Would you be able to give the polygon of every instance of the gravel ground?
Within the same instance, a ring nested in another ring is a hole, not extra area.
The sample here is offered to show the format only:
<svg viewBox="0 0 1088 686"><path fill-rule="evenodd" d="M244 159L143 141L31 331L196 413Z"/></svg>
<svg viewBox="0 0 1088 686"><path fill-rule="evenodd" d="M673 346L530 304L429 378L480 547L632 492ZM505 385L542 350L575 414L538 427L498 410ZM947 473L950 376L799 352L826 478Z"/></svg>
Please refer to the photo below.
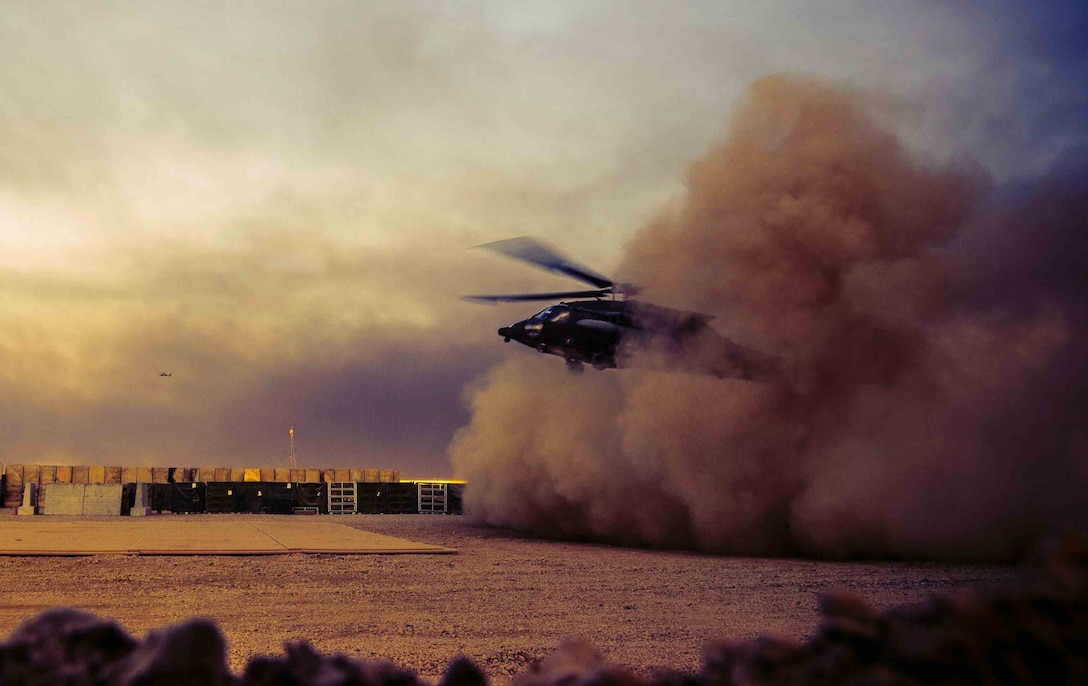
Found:
<svg viewBox="0 0 1088 686"><path fill-rule="evenodd" d="M329 520L367 530L458 549L458 555L313 555L162 557L114 556L31 558L0 558L0 635L6 636L24 620L52 607L74 607L114 620L135 636L194 616L213 618L226 636L231 667L239 673L253 655L281 655L285 641L308 641L319 651L363 659L386 659L436 681L453 657L467 655L497 684L503 684L573 635L587 638L605 658L644 675L662 667L697 670L705 643L715 638L751 638L768 633L796 639L808 638L816 627L818 594L829 589L852 588L879 608L916 602L957 587L1004 583L1017 578L1017 568L1003 566L731 558L535 540L508 531L472 526L464 517L415 515L338 516ZM195 515L227 520L247 515Z"/></svg>

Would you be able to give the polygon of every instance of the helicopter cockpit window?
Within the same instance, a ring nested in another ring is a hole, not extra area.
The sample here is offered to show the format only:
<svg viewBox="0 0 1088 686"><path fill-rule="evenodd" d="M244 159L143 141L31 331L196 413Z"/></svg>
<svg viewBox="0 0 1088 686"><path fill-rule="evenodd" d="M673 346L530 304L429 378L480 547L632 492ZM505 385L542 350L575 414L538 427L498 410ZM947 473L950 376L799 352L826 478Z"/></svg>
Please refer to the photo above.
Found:
<svg viewBox="0 0 1088 686"><path fill-rule="evenodd" d="M563 322L570 317L570 311L564 307L552 307L554 308L549 308L551 311L549 319L550 322L557 323Z"/></svg>
<svg viewBox="0 0 1088 686"><path fill-rule="evenodd" d="M549 307L539 312L531 318L537 320L541 320L546 319L551 312L553 308Z"/></svg>

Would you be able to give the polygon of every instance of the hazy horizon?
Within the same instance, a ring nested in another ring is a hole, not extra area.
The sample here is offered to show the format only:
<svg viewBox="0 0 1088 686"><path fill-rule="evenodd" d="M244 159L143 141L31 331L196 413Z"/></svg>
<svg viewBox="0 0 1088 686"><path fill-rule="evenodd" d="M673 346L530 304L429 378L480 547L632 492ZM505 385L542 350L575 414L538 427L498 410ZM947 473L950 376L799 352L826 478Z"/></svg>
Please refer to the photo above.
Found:
<svg viewBox="0 0 1088 686"><path fill-rule="evenodd" d="M472 421L467 396L498 365L533 354L499 339L495 329L533 313L534 303L483 307L459 301L459 295L576 285L469 248L487 241L519 235L538 235L602 274L616 274L636 233L684 201L690 166L725 139L730 114L751 82L786 72L875 94L911 157L938 166L952 161L976 166L998 194L1011 195L1087 149L1085 11L1073 3L973 6L864 2L727 4L634 2L521 4L484 1L468 5L413 2L346 3L80 3L74 7L14 1L0 20L0 325L1 463L268 466L286 463L288 428L295 428L300 466L394 467L405 477L457 476L446 452L454 433ZM672 305L698 306L702 296L661 289Z"/></svg>

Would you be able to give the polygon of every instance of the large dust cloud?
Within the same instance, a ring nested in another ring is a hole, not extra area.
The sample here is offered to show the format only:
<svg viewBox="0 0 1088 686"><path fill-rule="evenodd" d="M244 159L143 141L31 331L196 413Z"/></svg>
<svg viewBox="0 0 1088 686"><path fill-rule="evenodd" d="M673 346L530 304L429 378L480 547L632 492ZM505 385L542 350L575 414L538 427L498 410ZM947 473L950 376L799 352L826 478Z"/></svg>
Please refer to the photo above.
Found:
<svg viewBox="0 0 1088 686"><path fill-rule="evenodd" d="M636 369L571 376L554 358L517 356L492 370L466 394L474 416L449 449L456 473L470 480L467 509L478 520L548 535L743 554L998 559L1017 555L1048 530L1088 525L1082 501L1088 481L1088 433L1085 428L1088 333L1084 274L1088 196L1083 155L1069 157L1044 177L995 188L983 170L969 160L933 161L909 150L896 134L897 105L874 94L781 74L754 82L736 109L723 142L690 168L686 195L638 233L628 246L619 277L645 285L644 299L715 315L713 326L725 336L783 358L784 380L769 385Z"/></svg>

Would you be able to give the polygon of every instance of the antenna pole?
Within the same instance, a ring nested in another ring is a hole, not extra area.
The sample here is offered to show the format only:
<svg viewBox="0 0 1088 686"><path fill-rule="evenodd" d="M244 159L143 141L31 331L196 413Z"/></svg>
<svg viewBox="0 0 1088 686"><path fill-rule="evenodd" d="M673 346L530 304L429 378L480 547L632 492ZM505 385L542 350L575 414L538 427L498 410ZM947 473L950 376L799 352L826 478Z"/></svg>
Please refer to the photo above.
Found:
<svg viewBox="0 0 1088 686"><path fill-rule="evenodd" d="M292 426L289 431L290 442L289 443L290 447L289 456L289 469L297 469L297 464L294 441L294 431Z"/></svg>

